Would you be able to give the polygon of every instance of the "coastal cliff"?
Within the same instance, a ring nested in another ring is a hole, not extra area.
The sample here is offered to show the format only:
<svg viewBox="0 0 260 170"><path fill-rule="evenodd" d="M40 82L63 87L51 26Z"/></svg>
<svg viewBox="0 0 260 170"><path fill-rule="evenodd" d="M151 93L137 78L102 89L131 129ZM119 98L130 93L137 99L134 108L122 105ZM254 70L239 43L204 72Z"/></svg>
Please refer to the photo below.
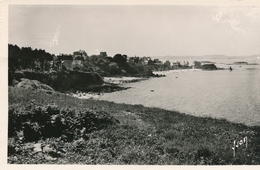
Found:
<svg viewBox="0 0 260 170"><path fill-rule="evenodd" d="M19 82L23 78L29 79L32 80L36 80L40 81L40 82L48 85L54 89L54 90L62 92L69 91L77 91L75 90L85 91L87 90L89 86L99 86L103 84L103 79L99 74L91 72L70 71L52 72L49 73L45 72L41 72L25 70L23 71L18 71L14 72L13 78Z"/></svg>

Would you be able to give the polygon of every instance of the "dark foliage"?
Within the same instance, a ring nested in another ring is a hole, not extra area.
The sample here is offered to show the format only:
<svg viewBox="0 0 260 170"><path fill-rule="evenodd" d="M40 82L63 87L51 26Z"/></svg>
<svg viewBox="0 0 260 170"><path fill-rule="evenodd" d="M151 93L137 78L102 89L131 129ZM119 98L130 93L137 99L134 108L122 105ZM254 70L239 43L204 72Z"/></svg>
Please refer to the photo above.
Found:
<svg viewBox="0 0 260 170"><path fill-rule="evenodd" d="M113 58L116 63L118 63L118 65L122 66L126 65L127 60L127 56L126 55L116 54Z"/></svg>
<svg viewBox="0 0 260 170"><path fill-rule="evenodd" d="M62 136L64 140L69 141L77 139L81 137L96 130L104 129L110 125L118 124L118 121L105 112L92 110L91 109L77 110L68 109L64 108L62 109L54 105L50 105L46 107L41 106L37 106L33 101L29 106L25 108L20 110L16 110L12 108L9 109L8 135L10 139L12 137L17 137L17 132L24 132L22 137L24 141L36 141L42 139L53 137L60 137Z"/></svg>
<svg viewBox="0 0 260 170"><path fill-rule="evenodd" d="M40 49L36 49L34 50L30 47L24 47L20 48L16 45L8 44L8 57L9 69L12 71L14 71L14 69L26 69L30 68L31 69L35 69L37 68L43 71L46 69L50 69L48 68L51 66L47 65L47 61L49 61L53 60L53 56L49 53L44 50Z"/></svg>

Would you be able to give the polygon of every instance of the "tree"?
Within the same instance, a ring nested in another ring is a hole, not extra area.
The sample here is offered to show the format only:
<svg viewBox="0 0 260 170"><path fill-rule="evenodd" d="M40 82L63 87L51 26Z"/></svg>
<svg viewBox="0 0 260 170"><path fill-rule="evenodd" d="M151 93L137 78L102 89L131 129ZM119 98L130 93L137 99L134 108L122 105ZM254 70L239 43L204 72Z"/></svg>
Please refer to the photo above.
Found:
<svg viewBox="0 0 260 170"><path fill-rule="evenodd" d="M8 65L9 69L13 70L19 67L20 53L21 50L20 49L17 45L8 44Z"/></svg>
<svg viewBox="0 0 260 170"><path fill-rule="evenodd" d="M125 66L127 61L127 55L116 54L113 58L116 63L118 63L119 66Z"/></svg>
<svg viewBox="0 0 260 170"><path fill-rule="evenodd" d="M154 61L150 59L148 61L148 65L153 65L154 63Z"/></svg>
<svg viewBox="0 0 260 170"><path fill-rule="evenodd" d="M109 56L105 58L111 62L114 62L114 59L112 57Z"/></svg>
<svg viewBox="0 0 260 170"><path fill-rule="evenodd" d="M113 62L109 64L110 70L110 74L113 75L121 74L121 69L119 68L117 63Z"/></svg>
<svg viewBox="0 0 260 170"><path fill-rule="evenodd" d="M49 53L45 52L45 50L39 49L32 50L32 48L30 47L22 47L21 49L16 45L8 44L8 53L9 67L13 69L25 69L29 68L31 69L35 69L37 64L40 63L40 67L43 71L46 66L50 65L49 62L49 61L53 60L53 56Z"/></svg>
<svg viewBox="0 0 260 170"><path fill-rule="evenodd" d="M33 69L34 67L33 51L31 47L22 47L21 50L20 58L21 58L20 62L20 66L24 69L28 68Z"/></svg>
<svg viewBox="0 0 260 170"><path fill-rule="evenodd" d="M170 69L171 65L171 63L167 60L166 62L165 60L164 67L166 67L168 69Z"/></svg>
<svg viewBox="0 0 260 170"><path fill-rule="evenodd" d="M83 50L81 50L73 52L73 56L79 56L83 58L84 60L88 60L89 58L88 54Z"/></svg>
<svg viewBox="0 0 260 170"><path fill-rule="evenodd" d="M53 56L49 53L45 52L45 50L39 49L40 50L35 49L34 52L34 56L33 60L35 61L39 61L41 66L42 71L43 71L47 68L51 66L48 65L48 62L53 60Z"/></svg>

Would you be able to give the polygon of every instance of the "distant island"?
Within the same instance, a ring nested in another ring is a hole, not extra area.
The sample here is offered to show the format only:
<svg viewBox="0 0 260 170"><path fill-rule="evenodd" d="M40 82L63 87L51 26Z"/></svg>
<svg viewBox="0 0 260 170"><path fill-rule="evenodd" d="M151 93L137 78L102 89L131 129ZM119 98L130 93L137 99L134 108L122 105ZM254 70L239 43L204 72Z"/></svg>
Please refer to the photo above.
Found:
<svg viewBox="0 0 260 170"><path fill-rule="evenodd" d="M260 65L258 63L254 63L242 62L235 62L231 64L227 64L230 65Z"/></svg>
<svg viewBox="0 0 260 170"><path fill-rule="evenodd" d="M232 64L237 65L248 65L248 63L246 62L235 62Z"/></svg>

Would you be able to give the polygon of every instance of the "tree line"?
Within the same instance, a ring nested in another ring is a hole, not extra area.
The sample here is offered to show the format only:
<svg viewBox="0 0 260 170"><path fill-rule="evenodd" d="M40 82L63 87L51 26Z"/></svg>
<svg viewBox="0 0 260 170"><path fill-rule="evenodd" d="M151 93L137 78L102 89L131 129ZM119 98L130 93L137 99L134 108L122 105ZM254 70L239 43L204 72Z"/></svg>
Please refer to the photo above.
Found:
<svg viewBox="0 0 260 170"><path fill-rule="evenodd" d="M164 63L157 59L151 59L151 57L139 57L135 56L133 57L129 57L125 54L116 54L112 57L103 54L87 56L87 52L84 52L87 57L79 63L73 65L73 70L88 72L96 72L103 76L108 76L123 75L128 76L147 75L152 74L152 71L157 70L166 70L171 69L171 66L169 60ZM52 70L57 71L62 71L68 69L65 67L59 67L63 62L55 55L49 53L42 49L33 49L30 47L21 47L21 48L16 45L8 44L8 59L9 73L19 70L28 69L40 71L48 71ZM73 55L78 53L74 52Z"/></svg>

